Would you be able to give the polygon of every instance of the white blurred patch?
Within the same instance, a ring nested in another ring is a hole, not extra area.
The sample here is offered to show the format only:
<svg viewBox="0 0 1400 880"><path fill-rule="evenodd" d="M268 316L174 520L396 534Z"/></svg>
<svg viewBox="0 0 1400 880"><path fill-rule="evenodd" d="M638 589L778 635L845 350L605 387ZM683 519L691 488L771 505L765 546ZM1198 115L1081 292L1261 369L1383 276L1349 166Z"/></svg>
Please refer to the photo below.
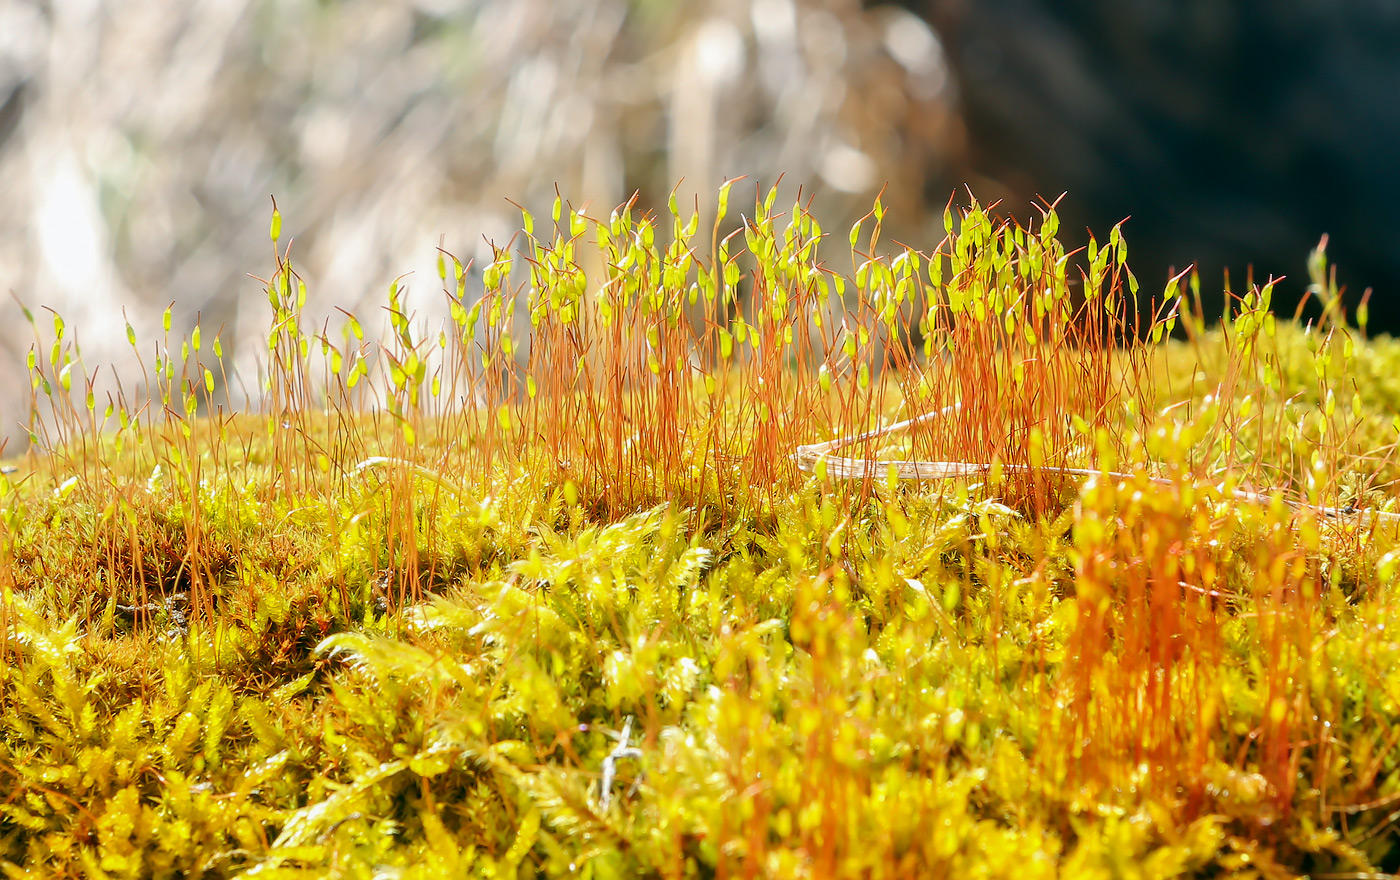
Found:
<svg viewBox="0 0 1400 880"><path fill-rule="evenodd" d="M48 26L36 5L22 3L0 3L0 75L12 73L11 69L24 70L34 67L43 51L47 37Z"/></svg>
<svg viewBox="0 0 1400 880"><path fill-rule="evenodd" d="M721 18L709 18L697 31L694 44L696 73L718 87L734 82L742 72L745 64L743 36L737 27L729 21Z"/></svg>
<svg viewBox="0 0 1400 880"><path fill-rule="evenodd" d="M754 0L751 10L751 18L755 35L761 43L789 43L794 39L796 32L796 11L791 0Z"/></svg>
<svg viewBox="0 0 1400 880"><path fill-rule="evenodd" d="M873 159L864 152L846 145L839 145L826 151L820 162L818 171L822 179L830 186L843 192L858 193L867 191L873 187L877 171L877 166Z"/></svg>
<svg viewBox="0 0 1400 880"><path fill-rule="evenodd" d="M792 0L754 0L750 13L753 32L759 47L758 60L759 77L765 92L771 96L778 97L790 94L803 78L802 62L797 41L797 16Z"/></svg>
<svg viewBox="0 0 1400 880"><path fill-rule="evenodd" d="M747 61L744 35L734 23L720 17L710 17L697 28L673 73L671 84L668 142L669 177L680 182L675 192L679 203L688 207L698 198L703 202L711 198L720 178L716 164L724 129L719 109L725 89L741 76Z"/></svg>
<svg viewBox="0 0 1400 880"><path fill-rule="evenodd" d="M350 123L345 114L332 108L318 107L310 112L301 128L300 146L303 159L307 164L319 166L337 166L345 159L350 141Z"/></svg>
<svg viewBox="0 0 1400 880"><path fill-rule="evenodd" d="M948 75L945 56L941 42L929 25L917 16L904 10L894 10L885 29L884 42L886 50L907 72L911 90L915 97L924 100L931 100L938 97L947 85Z"/></svg>
<svg viewBox="0 0 1400 880"><path fill-rule="evenodd" d="M36 227L41 254L45 267L60 286L76 297L84 297L97 292L102 273L105 229L93 186L80 171L77 160L65 151L57 157L51 169L40 184Z"/></svg>

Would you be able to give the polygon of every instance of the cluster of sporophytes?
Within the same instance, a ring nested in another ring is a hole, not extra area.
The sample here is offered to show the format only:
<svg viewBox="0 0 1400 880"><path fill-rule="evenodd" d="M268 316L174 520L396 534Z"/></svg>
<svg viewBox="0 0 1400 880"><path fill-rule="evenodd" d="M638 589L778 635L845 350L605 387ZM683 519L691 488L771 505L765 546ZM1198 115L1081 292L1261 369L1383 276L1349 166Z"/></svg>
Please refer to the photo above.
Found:
<svg viewBox="0 0 1400 880"><path fill-rule="evenodd" d="M305 286L282 248L270 279L266 382L256 411L236 415L218 336L162 337L136 385L89 372L61 318L35 332L31 447L0 486L0 859L8 876L679 876L1370 877L1400 870L1400 546L1393 512L1400 347L1364 337L1365 305L1347 316L1320 247L1312 265L1320 316L1307 324L1271 313L1272 285L1251 286L1213 327L1201 315L1197 278L1139 298L1121 233L1066 255L1052 205L1030 229L999 220L976 203L946 216L946 238L930 251L880 247L881 203L850 232L850 271L824 264L821 227L800 203L779 214L770 190L727 237L727 183L711 230L673 203L669 220L620 208L604 220L556 202L546 231L526 213L522 237L477 271L444 253L440 267L451 317L438 329L413 318L391 286L385 343L347 314L338 336L304 318Z"/></svg>

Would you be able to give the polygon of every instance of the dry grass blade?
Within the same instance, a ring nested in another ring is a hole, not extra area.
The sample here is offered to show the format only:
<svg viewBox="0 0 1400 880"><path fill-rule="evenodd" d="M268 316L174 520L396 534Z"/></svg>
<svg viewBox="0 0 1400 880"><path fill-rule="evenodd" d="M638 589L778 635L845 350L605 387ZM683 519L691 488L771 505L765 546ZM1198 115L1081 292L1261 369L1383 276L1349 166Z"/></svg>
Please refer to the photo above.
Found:
<svg viewBox="0 0 1400 880"><path fill-rule="evenodd" d="M874 430L817 444L799 445L791 457L803 472L837 480L870 481L893 477L902 482L925 482L982 477L993 471L994 462L938 461L852 458L834 455L838 450L859 443L900 434L914 427L957 414L961 405L953 404L935 413L928 413ZM1342 519L1364 528L1381 523L1400 524L1400 514L1355 507L1318 506L1281 497L1282 503L1295 510L1305 510L1327 519ZM1008 472L1132 481L1143 479L1142 475L1119 471L1042 465L1003 464L1002 469ZM1233 489L1228 494L1236 500L1268 505L1275 497L1274 493ZM1175 481L1160 477L1146 477L1147 481L1162 486L1178 485Z"/></svg>

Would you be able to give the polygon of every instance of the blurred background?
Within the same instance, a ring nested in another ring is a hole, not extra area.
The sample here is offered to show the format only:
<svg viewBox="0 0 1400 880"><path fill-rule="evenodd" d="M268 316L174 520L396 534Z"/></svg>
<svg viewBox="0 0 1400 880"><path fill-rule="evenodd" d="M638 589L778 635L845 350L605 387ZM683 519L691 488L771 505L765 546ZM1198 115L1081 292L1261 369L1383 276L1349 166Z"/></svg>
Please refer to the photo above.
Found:
<svg viewBox="0 0 1400 880"><path fill-rule="evenodd" d="M681 204L705 207L724 178L746 174L730 213L783 173L786 205L801 186L833 241L826 258L843 267L846 230L888 182L886 236L926 249L938 243L947 199L1002 200L1001 212L1027 220L1037 195L1062 201L1063 235L1075 244L1125 218L1132 263L1147 293L1159 292L1171 267L1202 266L1205 291L1220 291L1221 271L1289 276L1275 302L1297 301L1306 286L1305 257L1325 231L1351 305L1371 286L1373 329L1400 327L1400 100L1400 0L907 0L901 5L819 0L0 0L0 292L64 314L89 366L134 364L121 324L125 312L149 355L163 309L174 301L177 334L200 319L207 338L218 326L253 389L268 305L254 275L272 272L269 194L276 194L315 316L378 310L390 279L410 271L408 304L426 319L445 310L435 267L437 245L480 265L520 224L509 198L546 217L555 192L602 215L638 190L642 206L662 207L678 181ZM24 359L33 339L13 298L0 300L0 437L15 436L29 404Z"/></svg>

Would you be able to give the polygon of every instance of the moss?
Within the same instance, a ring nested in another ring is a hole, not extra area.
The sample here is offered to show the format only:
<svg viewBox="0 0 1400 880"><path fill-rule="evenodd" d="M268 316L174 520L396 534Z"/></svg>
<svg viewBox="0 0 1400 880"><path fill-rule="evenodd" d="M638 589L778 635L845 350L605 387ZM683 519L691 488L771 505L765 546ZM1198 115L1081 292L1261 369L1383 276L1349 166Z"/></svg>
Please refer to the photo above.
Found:
<svg viewBox="0 0 1400 880"><path fill-rule="evenodd" d="M742 231L698 258L691 218L637 218L624 209L602 223L556 204L553 229L538 233L527 214L523 254L499 250L479 295L467 295L463 267L443 258L452 322L423 335L390 289L391 338L375 350L352 317L339 341L304 328L299 280L284 253L267 285L271 316L265 412L224 418L222 351L198 338L159 342L151 408L118 398L103 418L61 319L35 349L36 447L3 482L0 857L9 876L522 876L1321 876L1396 871L1400 762L1400 547L1393 508L1396 349L1348 324L1339 306L1311 329L1271 315L1268 288L1250 290L1213 329L1172 282L1146 331L1130 333L1137 292L1119 231L1087 252L1076 294L1051 210L1033 230L1002 223L975 204L948 219L948 237L928 253L879 251L880 204L851 234L852 273L841 277L819 260L820 226L797 205L784 218L763 193ZM872 461L956 461L982 469L919 485L886 475L845 482L798 469L796 448L946 407L902 438L864 438L841 453ZM602 277L584 278L585 248L597 247Z"/></svg>

